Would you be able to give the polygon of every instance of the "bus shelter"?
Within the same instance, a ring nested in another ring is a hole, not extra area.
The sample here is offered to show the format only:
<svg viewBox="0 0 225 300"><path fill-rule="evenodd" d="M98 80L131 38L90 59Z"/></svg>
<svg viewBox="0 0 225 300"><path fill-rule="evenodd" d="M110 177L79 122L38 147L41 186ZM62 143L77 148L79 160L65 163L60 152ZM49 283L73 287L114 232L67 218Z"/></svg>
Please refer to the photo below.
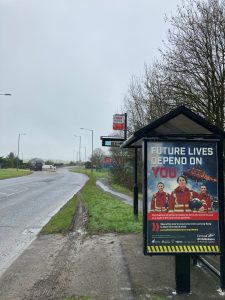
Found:
<svg viewBox="0 0 225 300"><path fill-rule="evenodd" d="M143 172L143 249L145 255L175 255L175 268L176 292L181 293L190 292L190 257L196 255L220 255L220 280L222 291L225 287L224 207L223 150L224 131L214 125L185 107L181 106L137 131L122 144L121 148L142 148Z"/></svg>

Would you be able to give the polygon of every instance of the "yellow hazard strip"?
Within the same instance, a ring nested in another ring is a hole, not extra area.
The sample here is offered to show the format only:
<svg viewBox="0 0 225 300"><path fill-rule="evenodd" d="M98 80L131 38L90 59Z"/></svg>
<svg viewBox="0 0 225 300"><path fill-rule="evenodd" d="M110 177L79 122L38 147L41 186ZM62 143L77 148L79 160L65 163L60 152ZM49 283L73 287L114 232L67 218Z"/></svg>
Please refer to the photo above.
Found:
<svg viewBox="0 0 225 300"><path fill-rule="evenodd" d="M210 252L214 253L219 252L219 247L218 245L214 246L204 245L198 246L194 245L190 245L168 246L161 245L157 246L147 246L147 252L150 253L203 253Z"/></svg>

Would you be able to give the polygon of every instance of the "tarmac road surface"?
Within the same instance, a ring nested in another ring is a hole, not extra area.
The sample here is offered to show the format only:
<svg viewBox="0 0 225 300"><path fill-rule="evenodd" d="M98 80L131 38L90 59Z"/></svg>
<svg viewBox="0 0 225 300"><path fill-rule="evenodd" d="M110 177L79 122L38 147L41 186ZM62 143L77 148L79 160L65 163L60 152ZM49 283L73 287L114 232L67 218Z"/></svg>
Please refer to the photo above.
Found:
<svg viewBox="0 0 225 300"><path fill-rule="evenodd" d="M80 174L71 172L66 168L62 168L54 172L43 171L34 173L28 176L13 178L0 181L0 277L10 265L30 244L34 240L41 229L58 210L76 193L80 190L87 180L87 176Z"/></svg>

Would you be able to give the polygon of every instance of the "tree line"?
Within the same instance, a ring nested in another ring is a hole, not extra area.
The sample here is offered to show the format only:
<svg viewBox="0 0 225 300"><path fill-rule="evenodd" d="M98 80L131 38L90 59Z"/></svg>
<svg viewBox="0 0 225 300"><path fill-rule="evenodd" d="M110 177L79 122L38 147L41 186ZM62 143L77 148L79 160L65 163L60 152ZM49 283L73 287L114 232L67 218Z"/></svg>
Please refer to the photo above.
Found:
<svg viewBox="0 0 225 300"><path fill-rule="evenodd" d="M0 168L16 168L17 166L17 162L19 166L20 164L20 167L24 168L28 168L27 164L23 163L23 161L22 160L17 158L17 156L15 156L13 152L10 152L8 156L4 157L0 157Z"/></svg>

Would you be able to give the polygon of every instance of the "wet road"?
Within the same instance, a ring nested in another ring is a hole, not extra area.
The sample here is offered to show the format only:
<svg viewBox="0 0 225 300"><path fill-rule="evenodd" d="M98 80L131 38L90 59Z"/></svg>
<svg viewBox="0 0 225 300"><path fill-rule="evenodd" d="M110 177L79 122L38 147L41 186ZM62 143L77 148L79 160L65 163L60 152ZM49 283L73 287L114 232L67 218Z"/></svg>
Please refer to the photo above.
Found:
<svg viewBox="0 0 225 300"><path fill-rule="evenodd" d="M34 172L32 175L21 177L3 180L0 181L0 277L9 266L30 244L34 240L41 229L58 210L83 186L87 179L86 175L70 172L66 167L53 172Z"/></svg>

